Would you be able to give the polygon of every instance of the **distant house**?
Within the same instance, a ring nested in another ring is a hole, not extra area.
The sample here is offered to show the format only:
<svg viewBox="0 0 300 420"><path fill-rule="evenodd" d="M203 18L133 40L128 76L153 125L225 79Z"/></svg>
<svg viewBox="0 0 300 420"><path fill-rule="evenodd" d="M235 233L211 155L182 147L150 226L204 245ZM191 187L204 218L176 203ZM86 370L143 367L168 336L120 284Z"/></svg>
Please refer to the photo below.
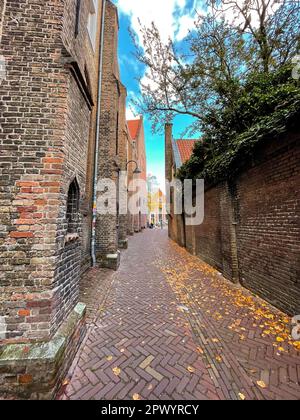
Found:
<svg viewBox="0 0 300 420"><path fill-rule="evenodd" d="M189 160L192 155L195 145L200 140L194 139L174 139L172 131L173 127L171 124L167 124L165 132L165 146L166 150L165 159L166 181L172 183L175 179L176 172L183 164ZM184 247L186 245L185 230L185 221L183 215L174 215L174 193L172 189L170 199L170 210L168 216L169 236L180 245Z"/></svg>
<svg viewBox="0 0 300 420"><path fill-rule="evenodd" d="M157 225L162 223L165 224L167 220L166 217L166 197L159 187L159 184L155 176L149 175L147 179L148 197L148 221L149 225L154 224L152 225Z"/></svg>
<svg viewBox="0 0 300 420"><path fill-rule="evenodd" d="M131 120L127 121L128 128L136 151L136 160L138 167L141 172L136 178L143 181L143 186L139 189L138 206L140 209L139 214L135 215L133 219L133 226L134 232L139 232L147 227L147 190L146 186L147 174L146 153L144 127L143 116L140 116L140 118L136 120Z"/></svg>

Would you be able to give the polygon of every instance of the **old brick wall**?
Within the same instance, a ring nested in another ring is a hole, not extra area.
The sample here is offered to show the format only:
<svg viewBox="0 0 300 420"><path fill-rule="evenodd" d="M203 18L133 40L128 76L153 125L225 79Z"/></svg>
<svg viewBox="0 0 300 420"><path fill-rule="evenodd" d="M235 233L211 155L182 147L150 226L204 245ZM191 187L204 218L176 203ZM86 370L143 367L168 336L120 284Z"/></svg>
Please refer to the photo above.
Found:
<svg viewBox="0 0 300 420"><path fill-rule="evenodd" d="M1 50L7 61L7 76L0 86L0 164L0 257L1 261L0 284L0 316L4 318L6 332L3 338L8 340L49 339L74 306L78 295L79 269L83 255L89 250L89 239L81 233L89 231L90 220L84 221L84 211L80 211L78 225L78 238L71 245L66 240L66 202L70 182L76 177L80 190L80 210L84 209L88 190L91 195L91 174L88 169L93 150L89 140L93 138L91 116L95 115L91 107L83 97L81 88L67 65L77 63L83 84L88 86L94 99L97 92L95 79L98 58L87 41L87 2L82 2L79 34L77 39L74 35L76 11L76 1L53 0L40 4L33 0L7 1L4 17Z"/></svg>
<svg viewBox="0 0 300 420"><path fill-rule="evenodd" d="M118 127L119 131L118 148L117 152L118 156L120 170L125 173L127 172L128 152L128 134L126 118L126 105L127 91L125 87L120 84L120 93L119 108ZM127 238L128 220L127 212L124 205L127 201L127 197L125 195L119 201L118 242L119 248L127 248L128 244ZM120 178L119 180L120 184L119 188L125 193L127 193L128 183L128 177L124 175L124 183Z"/></svg>
<svg viewBox="0 0 300 420"><path fill-rule="evenodd" d="M197 226L194 227L195 241L195 253L202 256L205 261L214 266L220 268L223 266L222 261L221 233L221 210L220 205L221 193L222 187L207 190L205 197L205 217L203 225ZM225 236L223 240L227 240Z"/></svg>
<svg viewBox="0 0 300 420"><path fill-rule="evenodd" d="M78 33L76 37L74 33L76 22L76 6L77 0L67 0L65 3L65 16L62 37L63 41L68 57L67 61L76 61L91 93L94 105L90 112L90 116L84 115L85 109L83 102L76 99L70 101L69 106L69 114L71 113L78 121L74 121L78 128L77 132L80 136L73 136L70 130L68 145L70 153L73 154L68 170L67 181L75 175L74 168L79 168L78 178L80 177L82 197L81 208L82 212L82 255L81 262L83 271L90 266L91 243L92 206L93 190L93 178L94 174L97 104L100 43L101 33L102 1L98 0L98 29L96 39L96 48L94 49L87 31L87 27L89 10L89 1L80 1L80 10L78 24ZM83 109L82 119L77 118ZM79 130L82 123L84 125L84 129ZM76 153L83 153L83 156L76 155ZM73 166L74 159L78 161ZM86 127L89 122L89 128ZM76 146L78 142L80 146ZM71 148L74 144L75 148Z"/></svg>
<svg viewBox="0 0 300 420"><path fill-rule="evenodd" d="M209 188L205 194L205 219L202 225L186 229L186 244L188 249L219 270L230 280L237 281L281 309L292 315L300 314L300 226L299 222L300 208L300 158L299 135L295 133L271 142L257 153L250 169L245 170L234 180ZM170 225L170 235L178 242L177 232L181 225L177 222Z"/></svg>
<svg viewBox="0 0 300 420"><path fill-rule="evenodd" d="M59 212L60 187L62 174L64 122L63 111L67 105L64 93L66 89L68 73L60 63L57 51L61 49L60 33L62 27L63 1L50 1L45 5L40 5L33 1L7 1L4 17L1 50L7 62L7 76L0 86L0 164L0 221L1 225L0 240L1 271L0 278L0 316L4 316L6 327L5 339L34 338L48 338L51 327L51 306L55 292L52 286L57 255L56 242L56 222ZM31 19L34 12L35 20Z"/></svg>
<svg viewBox="0 0 300 420"><path fill-rule="evenodd" d="M136 145L132 138L131 137L130 132L127 125L126 133L127 131L127 162L136 161L138 160ZM128 207L127 224L127 234L131 236L134 235L134 215L130 212ZM134 175L133 172L135 169L135 164L131 163L127 166L128 172L128 186L130 186L134 179ZM128 201L129 203L131 199L132 201L133 193L129 188L128 197Z"/></svg>
<svg viewBox="0 0 300 420"><path fill-rule="evenodd" d="M100 125L99 152L98 169L98 180L107 179L117 183L118 179L118 172L120 168L118 155L120 128L119 120L120 112L120 102L122 85L120 80L117 51L118 51L118 31L119 27L117 9L112 3L107 2L105 21L104 50L103 59L103 72ZM118 222L117 205L115 202L113 214L97 215L96 234L97 262L103 267L118 268ZM98 193L98 199L102 194Z"/></svg>
<svg viewBox="0 0 300 420"><path fill-rule="evenodd" d="M148 197L146 183L147 175L146 152L145 139L144 124L143 117L139 117L141 118L139 134L136 140L137 156L137 160L141 173L138 178L144 183L141 186L139 193L139 199L140 213L136 219L135 226L135 230L139 231L146 228L147 222L147 207Z"/></svg>
<svg viewBox="0 0 300 420"><path fill-rule="evenodd" d="M297 134L273 143L259 156L261 163L241 175L237 182L237 190L239 205L239 218L237 228L237 238L240 279L242 284L265 298L278 307L285 310L294 315L300 313L300 169L300 149L299 144L300 136Z"/></svg>

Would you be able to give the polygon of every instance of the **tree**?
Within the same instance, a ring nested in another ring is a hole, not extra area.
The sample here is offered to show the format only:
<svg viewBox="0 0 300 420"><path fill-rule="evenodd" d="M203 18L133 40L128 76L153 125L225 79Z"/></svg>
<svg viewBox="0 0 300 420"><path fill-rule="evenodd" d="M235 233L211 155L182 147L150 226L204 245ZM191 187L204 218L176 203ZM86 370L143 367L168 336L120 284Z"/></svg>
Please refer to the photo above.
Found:
<svg viewBox="0 0 300 420"><path fill-rule="evenodd" d="M249 46L253 53L253 64L257 63L256 67L261 68L266 73L278 66L283 65L296 54L300 46L299 41L299 8L300 2L297 0L210 0L209 2L217 17L231 14L233 25L244 34L249 35Z"/></svg>
<svg viewBox="0 0 300 420"><path fill-rule="evenodd" d="M140 25L144 43L141 48L136 40L136 55L138 60L146 66L146 75L141 81L142 100L135 104L142 113L147 113L152 120L154 130L162 129L164 122L170 120L177 114L183 114L193 116L195 121L190 127L190 131L203 132L212 144L216 138L208 133L217 132L223 122L220 116L225 110L233 116L236 114L237 103L250 76L262 73L268 75L291 61L300 47L300 0L207 0L207 13L198 15L185 45L184 52L178 51L172 41L163 42L157 29L154 24L149 28ZM239 131L243 124L236 115L235 122Z"/></svg>

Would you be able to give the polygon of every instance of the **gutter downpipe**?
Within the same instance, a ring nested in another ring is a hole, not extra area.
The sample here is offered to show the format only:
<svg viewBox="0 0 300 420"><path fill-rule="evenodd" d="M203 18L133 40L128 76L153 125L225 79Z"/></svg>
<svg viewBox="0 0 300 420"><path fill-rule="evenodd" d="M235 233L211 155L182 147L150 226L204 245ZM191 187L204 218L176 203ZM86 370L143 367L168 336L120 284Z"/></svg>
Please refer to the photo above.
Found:
<svg viewBox="0 0 300 420"><path fill-rule="evenodd" d="M93 191L93 204L92 227L91 250L91 254L93 267L97 266L96 265L96 233L97 211L97 185L98 169L99 147L100 125L101 106L102 92L103 66L103 52L104 46L105 24L106 0L103 0L102 5L101 35L100 51L99 58L99 65L98 88L97 108L96 125L95 154L94 168Z"/></svg>

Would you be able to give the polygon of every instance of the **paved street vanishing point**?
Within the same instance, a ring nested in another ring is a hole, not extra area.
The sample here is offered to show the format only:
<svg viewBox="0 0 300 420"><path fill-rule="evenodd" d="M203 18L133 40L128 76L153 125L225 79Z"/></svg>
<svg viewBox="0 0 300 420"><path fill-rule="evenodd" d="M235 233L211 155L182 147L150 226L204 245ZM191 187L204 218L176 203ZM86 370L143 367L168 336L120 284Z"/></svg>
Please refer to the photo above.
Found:
<svg viewBox="0 0 300 420"><path fill-rule="evenodd" d="M290 334L291 327L289 318L240 286L236 286L225 279L215 270L168 239L166 230L148 230L131 238L129 249L123 252L120 271L113 273L102 270L91 270L83 281L81 298L88 306L88 333L75 360L58 398L74 400L201 400L300 399L300 382L299 343L292 341Z"/></svg>

